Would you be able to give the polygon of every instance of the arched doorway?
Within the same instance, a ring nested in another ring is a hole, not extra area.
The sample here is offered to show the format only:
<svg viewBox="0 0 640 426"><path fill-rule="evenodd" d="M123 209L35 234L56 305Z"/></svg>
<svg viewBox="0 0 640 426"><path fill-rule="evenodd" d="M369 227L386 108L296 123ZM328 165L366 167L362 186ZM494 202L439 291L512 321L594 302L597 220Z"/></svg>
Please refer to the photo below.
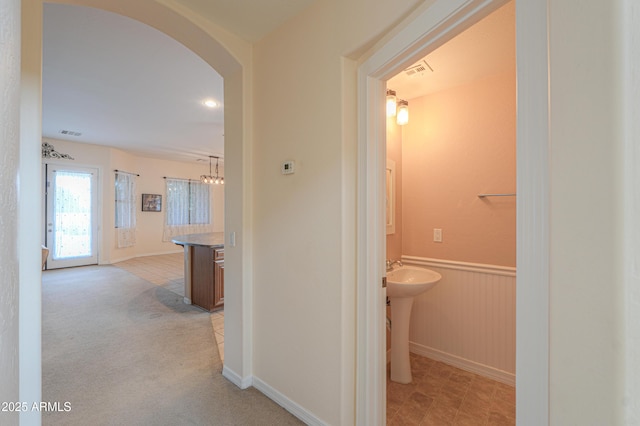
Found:
<svg viewBox="0 0 640 426"><path fill-rule="evenodd" d="M225 320L226 334L224 375L240 387L247 387L250 383L251 367L250 314L250 283L246 265L250 248L250 237L245 233L249 198L245 183L248 146L250 142L246 130L246 107L249 90L245 90L249 77L246 66L250 58L250 44L232 37L187 10L176 10L154 1L99 0L55 1L51 2L98 8L132 18L157 29L178 41L198 55L223 77L225 96L225 154L227 166L225 201L225 230L227 234L235 232L235 244L226 251L225 279L229 284L225 293L226 311ZM23 107L33 125L30 134L21 134L21 145L27 145L20 160L21 172L31 177L22 181L22 188L31 205L37 206L38 188L40 178L40 123L35 123L41 109L40 93L34 90L41 78L42 1L23 2L22 16L23 32L30 35L23 39L23 64L23 75L29 75L30 98L23 98ZM41 383L40 331L40 289L34 283L40 283L38 271L27 279L20 279L20 293L30 297L21 298L21 328L20 353L30 355L21 358L20 393L34 400L39 400ZM28 235L28 225L18 229L18 240L32 242ZM29 214L35 217L42 215L42 206ZM224 44L217 40L224 39Z"/></svg>

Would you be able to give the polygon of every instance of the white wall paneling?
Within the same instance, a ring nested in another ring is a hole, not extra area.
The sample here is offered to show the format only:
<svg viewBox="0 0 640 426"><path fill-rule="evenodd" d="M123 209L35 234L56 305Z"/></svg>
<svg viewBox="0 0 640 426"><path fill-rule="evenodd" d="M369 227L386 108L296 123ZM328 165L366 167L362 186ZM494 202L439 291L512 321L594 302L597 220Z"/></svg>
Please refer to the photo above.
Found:
<svg viewBox="0 0 640 426"><path fill-rule="evenodd" d="M441 274L443 278L434 288L416 297L413 306L410 327L410 350L414 353L436 359L465 370L515 386L516 292L516 268L407 256L401 259L407 264L425 267Z"/></svg>

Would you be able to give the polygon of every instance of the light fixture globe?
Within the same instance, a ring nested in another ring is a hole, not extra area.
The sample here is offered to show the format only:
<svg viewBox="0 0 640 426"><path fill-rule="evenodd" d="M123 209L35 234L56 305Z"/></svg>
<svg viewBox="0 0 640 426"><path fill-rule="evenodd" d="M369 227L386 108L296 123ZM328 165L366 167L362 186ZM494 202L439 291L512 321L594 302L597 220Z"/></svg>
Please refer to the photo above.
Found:
<svg viewBox="0 0 640 426"><path fill-rule="evenodd" d="M404 100L399 100L397 104L398 104L398 109L396 118L398 126L399 125L404 125L408 123L409 116L408 105L408 101Z"/></svg>
<svg viewBox="0 0 640 426"><path fill-rule="evenodd" d="M396 98L396 92L393 90L388 89L386 93L386 109L387 117L391 117L396 115L396 111L397 111L396 107L397 103Z"/></svg>

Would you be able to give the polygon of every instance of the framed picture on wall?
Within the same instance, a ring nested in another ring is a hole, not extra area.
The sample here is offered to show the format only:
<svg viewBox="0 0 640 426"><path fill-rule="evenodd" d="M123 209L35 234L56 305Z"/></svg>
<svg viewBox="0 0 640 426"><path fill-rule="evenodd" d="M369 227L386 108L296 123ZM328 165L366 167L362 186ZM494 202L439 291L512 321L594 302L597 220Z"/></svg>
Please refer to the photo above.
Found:
<svg viewBox="0 0 640 426"><path fill-rule="evenodd" d="M162 196L158 194L142 194L142 211L159 212L161 211L162 201Z"/></svg>

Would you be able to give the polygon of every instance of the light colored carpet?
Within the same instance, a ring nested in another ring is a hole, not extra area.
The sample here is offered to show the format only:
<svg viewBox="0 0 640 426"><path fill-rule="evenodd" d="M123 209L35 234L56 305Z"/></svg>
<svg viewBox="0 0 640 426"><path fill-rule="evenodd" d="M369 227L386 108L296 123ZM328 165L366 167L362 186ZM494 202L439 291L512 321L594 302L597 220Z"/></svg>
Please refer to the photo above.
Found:
<svg viewBox="0 0 640 426"><path fill-rule="evenodd" d="M43 412L43 425L297 425L301 422L255 389L241 390L221 376L222 364L219 357L209 314L197 308L184 304L180 295L146 281L122 269L110 266L91 266L43 272L42 360L43 378L43 401L70 403L70 412Z"/></svg>
<svg viewBox="0 0 640 426"><path fill-rule="evenodd" d="M184 297L184 252L177 253L148 256L134 258L119 262L113 265L129 272L147 281L165 288Z"/></svg>

